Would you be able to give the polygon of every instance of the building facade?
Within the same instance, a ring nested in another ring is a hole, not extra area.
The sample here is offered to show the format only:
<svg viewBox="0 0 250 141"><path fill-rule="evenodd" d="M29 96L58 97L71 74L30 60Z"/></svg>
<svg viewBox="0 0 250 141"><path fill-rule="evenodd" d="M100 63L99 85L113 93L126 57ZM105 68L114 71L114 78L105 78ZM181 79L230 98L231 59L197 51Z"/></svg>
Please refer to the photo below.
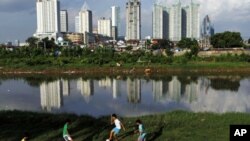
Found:
<svg viewBox="0 0 250 141"><path fill-rule="evenodd" d="M39 39L45 38L47 37L56 39L58 34L59 33L60 33L60 12L60 2L57 0L37 0L36 4L37 16L37 29L35 34L33 35L36 37L41 38Z"/></svg>
<svg viewBox="0 0 250 141"><path fill-rule="evenodd" d="M192 3L185 7L182 7L180 0L178 3L168 7L161 4L155 4L153 10L153 38L156 39L168 39L172 41L179 41L183 38L187 38L200 39L200 11L199 13L200 5L196 4L191 1L191 2Z"/></svg>
<svg viewBox="0 0 250 141"><path fill-rule="evenodd" d="M170 9L158 4L154 4L153 11L153 38L156 39L169 39L169 13Z"/></svg>
<svg viewBox="0 0 250 141"><path fill-rule="evenodd" d="M98 20L98 34L101 34L102 35L111 37L112 35L110 34L112 34L111 30L111 26L112 22L111 24L111 19L108 19L102 18Z"/></svg>
<svg viewBox="0 0 250 141"><path fill-rule="evenodd" d="M140 40L141 38L141 4L140 0L129 0L126 4L126 40Z"/></svg>
<svg viewBox="0 0 250 141"><path fill-rule="evenodd" d="M169 39L173 41L180 41L182 37L182 9L180 1L178 4L174 4L170 9L169 24Z"/></svg>
<svg viewBox="0 0 250 141"><path fill-rule="evenodd" d="M61 10L60 13L60 24L61 32L68 32L68 14L67 10Z"/></svg>
<svg viewBox="0 0 250 141"><path fill-rule="evenodd" d="M92 33L93 26L92 25L92 11L88 10L81 10L79 13L79 33L83 33L84 34L85 32Z"/></svg>
<svg viewBox="0 0 250 141"><path fill-rule="evenodd" d="M189 38L196 39L198 40L200 37L200 14L199 10L200 6L199 4L196 4L192 2L191 3L190 5L183 8L183 13L182 11L183 23L183 37Z"/></svg>
<svg viewBox="0 0 250 141"><path fill-rule="evenodd" d="M112 36L115 41L117 38L118 38L120 30L120 7L116 6L112 6L111 8L112 10Z"/></svg>

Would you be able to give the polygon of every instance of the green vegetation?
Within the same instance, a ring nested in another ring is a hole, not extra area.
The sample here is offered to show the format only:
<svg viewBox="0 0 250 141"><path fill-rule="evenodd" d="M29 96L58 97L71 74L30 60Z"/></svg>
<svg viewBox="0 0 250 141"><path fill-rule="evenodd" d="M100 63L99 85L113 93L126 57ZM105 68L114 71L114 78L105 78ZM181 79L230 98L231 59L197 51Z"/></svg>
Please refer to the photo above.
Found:
<svg viewBox="0 0 250 141"><path fill-rule="evenodd" d="M138 136L133 134L135 120L139 118L144 122L146 130L148 134L147 139L149 141L176 141L174 140L183 141L199 141L203 140L210 141L229 141L229 125L234 124L250 124L250 114L234 113L221 114L203 113L193 113L178 111L165 114L130 118L127 117L121 118L126 127L126 132L122 131L119 136L124 141L136 140ZM89 140L96 141L103 141L108 137L108 133L113 127L109 125L110 117L102 117L97 119L89 116L80 116L65 114L54 115L43 113L44 114L26 112L10 111L2 111L0 113L1 129L0 134L0 138L6 141L20 140L25 132L29 132L31 141L62 141L62 130L65 120L69 119L73 122L70 126L69 131L72 135L75 141Z"/></svg>
<svg viewBox="0 0 250 141"><path fill-rule="evenodd" d="M240 33L238 32L230 32L229 31L222 33L218 33L211 37L211 44L212 44L214 48L228 48L239 47L243 47L243 40Z"/></svg>

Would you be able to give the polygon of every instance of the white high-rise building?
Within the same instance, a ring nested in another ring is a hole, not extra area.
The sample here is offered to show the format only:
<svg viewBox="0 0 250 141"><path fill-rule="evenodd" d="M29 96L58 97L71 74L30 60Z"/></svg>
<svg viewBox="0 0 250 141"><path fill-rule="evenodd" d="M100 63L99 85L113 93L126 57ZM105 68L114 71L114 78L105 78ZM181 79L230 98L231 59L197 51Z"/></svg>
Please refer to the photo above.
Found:
<svg viewBox="0 0 250 141"><path fill-rule="evenodd" d="M185 29L184 33L186 34L182 35L187 38L198 39L196 40L200 39L200 34L201 36L200 29L200 14L199 10L200 6L199 4L196 4L192 2L191 3L190 5L183 8L183 19L185 23L185 24L182 25L186 27L182 27Z"/></svg>
<svg viewBox="0 0 250 141"><path fill-rule="evenodd" d="M169 25L169 39L173 41L180 41L182 37L182 9L180 1L178 2L180 3L172 5L171 9L170 7Z"/></svg>
<svg viewBox="0 0 250 141"><path fill-rule="evenodd" d="M102 18L98 20L98 34L101 34L102 35L111 37L111 19L108 19Z"/></svg>
<svg viewBox="0 0 250 141"><path fill-rule="evenodd" d="M80 27L79 22L80 24L79 16L79 15L75 17L75 32L78 33L80 32Z"/></svg>
<svg viewBox="0 0 250 141"><path fill-rule="evenodd" d="M37 0L36 4L37 12L37 29L35 34L34 35L35 37L42 38L48 37L51 38L56 38L58 33L60 33L60 4L59 0Z"/></svg>
<svg viewBox="0 0 250 141"><path fill-rule="evenodd" d="M158 4L154 4L153 13L153 38L158 39L169 39L169 13L170 9Z"/></svg>
<svg viewBox="0 0 250 141"><path fill-rule="evenodd" d="M61 32L68 32L68 14L67 10L61 10L60 13L60 22Z"/></svg>
<svg viewBox="0 0 250 141"><path fill-rule="evenodd" d="M141 38L141 4L140 0L129 0L126 4L126 40L140 40Z"/></svg>
<svg viewBox="0 0 250 141"><path fill-rule="evenodd" d="M112 35L113 39L117 39L118 35L119 37L120 27L120 7L116 6L113 6L111 7L112 11Z"/></svg>
<svg viewBox="0 0 250 141"><path fill-rule="evenodd" d="M79 15L79 33L81 33L85 34L85 32L92 33L93 26L92 17L92 11L89 10L86 2L85 2L81 9L81 12L80 10L78 17Z"/></svg>

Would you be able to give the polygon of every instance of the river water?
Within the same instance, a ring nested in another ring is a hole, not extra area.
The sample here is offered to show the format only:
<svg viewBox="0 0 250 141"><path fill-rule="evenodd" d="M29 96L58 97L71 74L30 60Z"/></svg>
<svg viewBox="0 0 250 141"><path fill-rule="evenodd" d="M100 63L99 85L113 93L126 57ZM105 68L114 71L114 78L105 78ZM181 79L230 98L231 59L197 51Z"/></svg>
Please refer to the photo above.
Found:
<svg viewBox="0 0 250 141"><path fill-rule="evenodd" d="M71 113L81 115L86 114L97 117L116 113L123 116L136 116L153 114L167 112L177 110L181 110L195 112L209 112L218 113L235 112L250 113L250 77L246 76L170 76L150 78L146 77L141 78L131 77L124 77L118 76L112 77L85 78L87 77L55 77L52 78L32 76L34 77L8 77L0 78L0 110L16 110L42 112L57 113Z"/></svg>

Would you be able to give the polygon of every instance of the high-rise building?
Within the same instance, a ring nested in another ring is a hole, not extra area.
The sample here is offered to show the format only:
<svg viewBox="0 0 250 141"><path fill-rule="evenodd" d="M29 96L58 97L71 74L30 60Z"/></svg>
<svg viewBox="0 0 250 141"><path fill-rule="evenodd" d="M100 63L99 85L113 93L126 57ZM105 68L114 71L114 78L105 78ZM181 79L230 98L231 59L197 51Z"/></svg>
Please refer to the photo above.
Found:
<svg viewBox="0 0 250 141"><path fill-rule="evenodd" d="M115 79L113 79L112 89L113 95L113 99L115 99L120 96L121 96L121 92L122 94L121 89L121 80Z"/></svg>
<svg viewBox="0 0 250 141"><path fill-rule="evenodd" d="M48 37L51 38L56 38L58 34L59 33L60 33L60 12L60 4L59 0L37 0L36 4L37 12L37 29L35 34L34 35L35 37L42 38Z"/></svg>
<svg viewBox="0 0 250 141"><path fill-rule="evenodd" d="M167 95L168 91L168 87L169 87L167 82L166 81L162 81L161 79L161 81L157 81L153 80L152 89L154 100L158 101L162 100L163 97Z"/></svg>
<svg viewBox="0 0 250 141"><path fill-rule="evenodd" d="M200 38L200 14L199 10L200 6L199 4L196 4L191 1L190 5L183 8L182 17L183 22L182 20L183 27L182 25L183 30L182 33L182 37L190 38L199 40L198 39Z"/></svg>
<svg viewBox="0 0 250 141"><path fill-rule="evenodd" d="M78 17L79 15L79 33L81 33L85 34L85 32L92 33L93 26L92 17L92 11L89 10L86 2L85 2L81 9L81 12L80 10Z"/></svg>
<svg viewBox="0 0 250 141"><path fill-rule="evenodd" d="M111 19L105 19L104 17L98 20L98 34L101 34L102 35L111 37L111 32L112 34L111 30L111 26L112 22L111 24Z"/></svg>
<svg viewBox="0 0 250 141"><path fill-rule="evenodd" d="M113 6L111 7L112 11L112 35L113 39L117 40L116 39L118 38L120 30L120 7L116 6Z"/></svg>
<svg viewBox="0 0 250 141"><path fill-rule="evenodd" d="M206 37L210 37L214 35L214 28L210 19L208 15L206 15L203 20L202 25L202 30L201 28L202 32L201 34L203 38Z"/></svg>
<svg viewBox="0 0 250 141"><path fill-rule="evenodd" d="M63 96L69 96L70 94L70 85L68 80L63 79L61 80L62 86L62 92Z"/></svg>
<svg viewBox="0 0 250 141"><path fill-rule="evenodd" d="M170 7L169 25L169 39L173 41L180 41L182 37L182 9L180 1L179 2L179 3L172 5L171 9Z"/></svg>
<svg viewBox="0 0 250 141"><path fill-rule="evenodd" d="M169 15L170 9L158 4L154 4L153 13L153 38L158 39L169 39Z"/></svg>
<svg viewBox="0 0 250 141"><path fill-rule="evenodd" d="M76 33L80 33L80 24L79 26L80 22L79 15L75 17L75 31Z"/></svg>
<svg viewBox="0 0 250 141"><path fill-rule="evenodd" d="M126 4L126 40L140 40L141 38L141 4L140 0L129 0Z"/></svg>
<svg viewBox="0 0 250 141"><path fill-rule="evenodd" d="M60 21L61 25L60 23L61 31L62 32L68 32L68 14L67 10L61 10L60 13Z"/></svg>
<svg viewBox="0 0 250 141"><path fill-rule="evenodd" d="M200 14L199 10L200 6L199 4L196 4L191 1L191 4L185 7L182 7L180 0L177 4L172 5L171 7L167 7L161 4L156 4L154 5L153 14L153 38L165 39L163 38L169 39L173 41L179 41L183 38L188 38L199 39L200 37Z"/></svg>

